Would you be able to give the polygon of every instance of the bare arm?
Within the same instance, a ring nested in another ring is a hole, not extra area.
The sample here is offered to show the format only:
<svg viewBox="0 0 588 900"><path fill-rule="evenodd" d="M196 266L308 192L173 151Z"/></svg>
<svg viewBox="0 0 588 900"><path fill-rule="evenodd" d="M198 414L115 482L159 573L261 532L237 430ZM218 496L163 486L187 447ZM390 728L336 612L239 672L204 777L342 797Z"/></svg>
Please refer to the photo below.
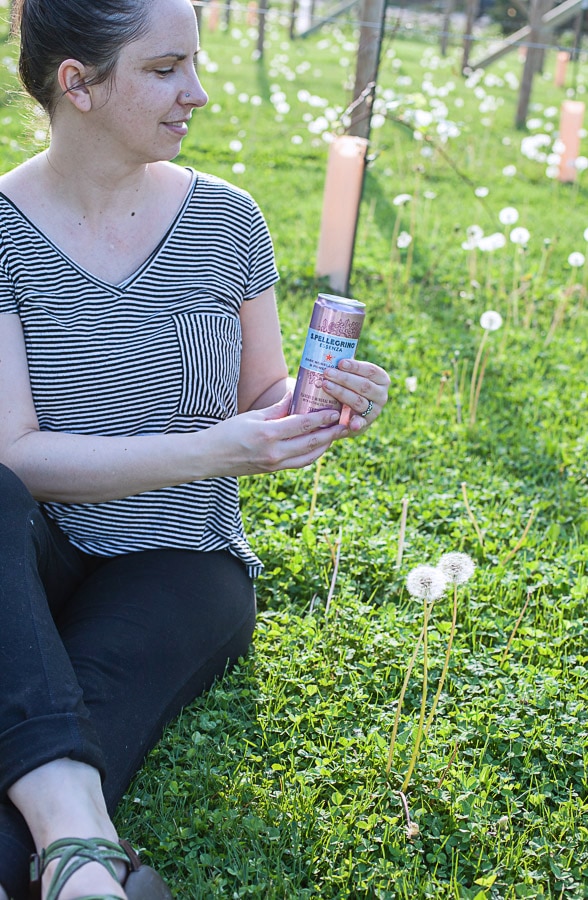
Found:
<svg viewBox="0 0 588 900"><path fill-rule="evenodd" d="M252 474L302 467L316 460L344 430L333 423L333 414L328 412L304 416L287 416L289 397L265 409L255 409L196 433L156 435L133 437L107 437L40 431L31 393L23 334L19 318L14 315L0 315L0 461L15 471L38 500L69 502L101 502L176 484L218 476ZM268 375L246 375L239 392L253 408L263 399L282 396L287 385L285 370L274 369L273 363ZM245 326L244 359L253 359L247 335L252 330ZM275 361L277 353L273 349L269 357ZM252 397L259 388L260 396Z"/></svg>
<svg viewBox="0 0 588 900"><path fill-rule="evenodd" d="M241 360L241 373L238 394L239 412L266 407L281 399L287 391L293 389L293 380L288 377L288 372L282 348L282 342L274 289L273 286L254 299L246 302L242 305L240 315L243 340L243 350Z"/></svg>

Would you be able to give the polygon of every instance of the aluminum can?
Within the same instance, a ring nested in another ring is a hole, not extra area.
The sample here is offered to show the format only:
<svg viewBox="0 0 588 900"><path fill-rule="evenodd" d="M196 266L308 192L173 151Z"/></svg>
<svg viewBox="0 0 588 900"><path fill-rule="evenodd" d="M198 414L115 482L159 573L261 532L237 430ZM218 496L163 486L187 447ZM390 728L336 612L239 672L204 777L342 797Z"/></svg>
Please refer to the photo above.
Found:
<svg viewBox="0 0 588 900"><path fill-rule="evenodd" d="M365 315L365 304L353 299L320 293L315 302L296 383L290 413L303 413L326 409L341 410L341 404L322 389L324 373L327 368L336 368L340 360L354 357Z"/></svg>

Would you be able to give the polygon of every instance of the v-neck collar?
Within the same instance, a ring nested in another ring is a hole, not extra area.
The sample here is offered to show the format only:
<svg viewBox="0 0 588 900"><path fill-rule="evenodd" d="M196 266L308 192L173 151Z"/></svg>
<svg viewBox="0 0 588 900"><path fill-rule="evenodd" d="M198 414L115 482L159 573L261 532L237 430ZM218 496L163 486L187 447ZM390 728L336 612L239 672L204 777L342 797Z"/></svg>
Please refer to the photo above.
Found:
<svg viewBox="0 0 588 900"><path fill-rule="evenodd" d="M163 250L180 223L189 204L194 194L198 180L197 173L192 167L186 167L191 175L191 180L181 205L165 233L156 246L134 272L122 281L115 284L104 280L90 272L78 263L53 241L4 193L0 191L0 198L4 199L10 206L48 246L68 264L87 280L112 292L123 293L131 287L151 265Z"/></svg>

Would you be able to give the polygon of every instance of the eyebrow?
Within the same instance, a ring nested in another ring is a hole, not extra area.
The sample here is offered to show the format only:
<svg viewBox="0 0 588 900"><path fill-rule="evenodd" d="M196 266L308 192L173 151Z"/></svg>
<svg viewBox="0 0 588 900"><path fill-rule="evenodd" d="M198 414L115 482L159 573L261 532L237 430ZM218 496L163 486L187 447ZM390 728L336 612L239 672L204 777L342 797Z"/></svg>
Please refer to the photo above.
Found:
<svg viewBox="0 0 588 900"><path fill-rule="evenodd" d="M158 54L154 56L145 58L145 61L149 62L164 59L175 59L178 61L182 61L188 58L188 54L184 53L180 53L172 51L167 53ZM199 46L193 55L196 56L200 50Z"/></svg>

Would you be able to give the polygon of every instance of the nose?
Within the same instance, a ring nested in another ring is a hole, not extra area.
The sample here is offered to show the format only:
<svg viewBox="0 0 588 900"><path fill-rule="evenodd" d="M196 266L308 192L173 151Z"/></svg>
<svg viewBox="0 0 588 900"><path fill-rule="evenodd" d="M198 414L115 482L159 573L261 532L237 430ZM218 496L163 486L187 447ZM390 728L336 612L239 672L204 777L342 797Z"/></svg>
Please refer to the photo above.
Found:
<svg viewBox="0 0 588 900"><path fill-rule="evenodd" d="M194 73L194 76L190 83L182 95L182 100L183 104L199 108L204 107L207 103L209 98L207 93L204 89L196 73Z"/></svg>

